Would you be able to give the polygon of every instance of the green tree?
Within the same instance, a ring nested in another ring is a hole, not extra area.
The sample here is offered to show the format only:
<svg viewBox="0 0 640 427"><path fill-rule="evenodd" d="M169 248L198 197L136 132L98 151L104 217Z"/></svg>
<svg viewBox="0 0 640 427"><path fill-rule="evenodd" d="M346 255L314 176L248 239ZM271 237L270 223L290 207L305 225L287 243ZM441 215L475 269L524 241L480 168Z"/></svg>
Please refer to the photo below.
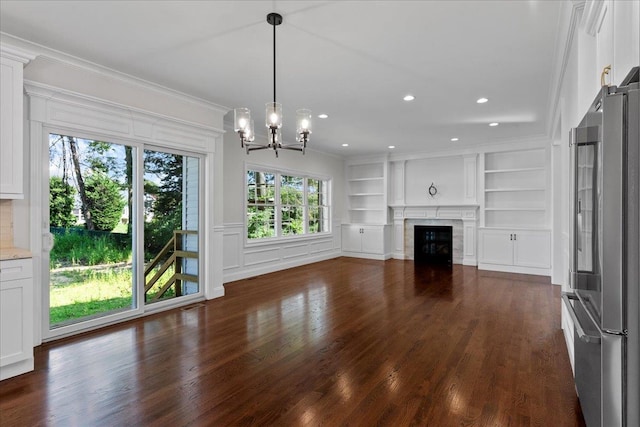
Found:
<svg viewBox="0 0 640 427"><path fill-rule="evenodd" d="M247 211L248 225L247 235L249 239L271 237L275 236L275 231L273 222L274 220L274 207L250 206Z"/></svg>
<svg viewBox="0 0 640 427"><path fill-rule="evenodd" d="M145 180L145 217L153 217L150 221L145 221L145 252L147 257L154 257L173 236L173 232L182 228L182 204L183 196L182 192L183 180L183 156L174 154L149 150L144 150ZM154 183L152 179L158 180L158 184Z"/></svg>
<svg viewBox="0 0 640 427"><path fill-rule="evenodd" d="M302 234L304 231L304 216L303 203L304 197L303 182L303 178L292 176L282 175L280 191L281 209L282 235L291 235Z"/></svg>
<svg viewBox="0 0 640 427"><path fill-rule="evenodd" d="M119 184L103 173L97 172L88 176L85 180L85 187L88 209L91 213L95 230L109 231L113 230L121 219L125 202L120 193L121 189Z"/></svg>
<svg viewBox="0 0 640 427"><path fill-rule="evenodd" d="M70 227L76 224L77 219L73 214L75 189L60 177L51 177L49 187L50 191L49 196L50 224L55 227Z"/></svg>

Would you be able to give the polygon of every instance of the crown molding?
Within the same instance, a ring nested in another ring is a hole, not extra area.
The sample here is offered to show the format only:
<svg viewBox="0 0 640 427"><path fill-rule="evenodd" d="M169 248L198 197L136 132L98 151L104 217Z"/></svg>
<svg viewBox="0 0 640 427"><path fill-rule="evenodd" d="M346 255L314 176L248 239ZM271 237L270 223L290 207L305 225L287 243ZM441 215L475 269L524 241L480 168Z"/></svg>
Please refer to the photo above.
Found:
<svg viewBox="0 0 640 427"><path fill-rule="evenodd" d="M559 17L561 29L558 34L556 42L556 48L555 63L553 72L552 83L550 87L551 92L548 97L550 104L547 110L548 112L546 133L550 139L553 137L553 132L557 125L560 118L558 112L560 101L562 83L564 79L573 46L575 34L584 10L585 5L585 1L573 1L568 19L566 17L565 13L561 13Z"/></svg>
<svg viewBox="0 0 640 427"><path fill-rule="evenodd" d="M597 34L602 23L606 9L604 0L587 0L584 4L584 10L582 22L584 31L591 36L595 36Z"/></svg>
<svg viewBox="0 0 640 427"><path fill-rule="evenodd" d="M119 115L119 116L149 123L157 123L159 122L175 126L184 127L195 131L208 133L216 137L223 135L225 131L216 127L201 124L142 109L124 105L92 96L52 86L38 82L28 80L24 80L24 88L27 95L40 98L46 101L53 101L62 104L78 106L85 109L89 107L93 109L98 109L114 116ZM31 117L32 121L36 118Z"/></svg>
<svg viewBox="0 0 640 427"><path fill-rule="evenodd" d="M0 44L0 55L7 58L26 64L35 59L37 55L29 51L21 49L8 45L7 46L3 40Z"/></svg>
<svg viewBox="0 0 640 427"><path fill-rule="evenodd" d="M31 52L32 59L38 57L42 57L52 61L56 61L66 65L102 75L127 84L137 86L143 89L156 92L160 94L178 99L183 102L192 104L198 107L207 109L218 114L225 115L230 109L230 108L157 84L80 58L24 39L0 31L3 53L5 48L15 51Z"/></svg>
<svg viewBox="0 0 640 427"><path fill-rule="evenodd" d="M457 149L401 154L389 154L389 161L404 161L448 157L463 157L482 154L491 152L514 151L518 151L544 148L551 143L547 135L538 135L527 138L521 138L483 144L464 148L462 147Z"/></svg>

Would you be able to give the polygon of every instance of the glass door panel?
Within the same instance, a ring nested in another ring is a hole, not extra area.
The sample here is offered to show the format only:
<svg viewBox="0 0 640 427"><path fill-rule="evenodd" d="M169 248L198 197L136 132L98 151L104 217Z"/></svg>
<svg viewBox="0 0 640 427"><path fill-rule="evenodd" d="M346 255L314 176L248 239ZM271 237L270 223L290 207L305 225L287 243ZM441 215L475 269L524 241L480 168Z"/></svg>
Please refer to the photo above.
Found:
<svg viewBox="0 0 640 427"><path fill-rule="evenodd" d="M577 150L577 231L578 271L593 272L594 250L594 232L596 228L595 220L596 216L595 204L596 200L595 194L596 184L595 180L596 176L596 156L595 143L591 144L578 145Z"/></svg>
<svg viewBox="0 0 640 427"><path fill-rule="evenodd" d="M49 134L49 208L50 230L53 236L54 245L49 255L49 320L50 330L120 312L136 309L134 241L131 224L135 223L133 201L133 160L135 156L135 147L82 138L70 135Z"/></svg>
<svg viewBox="0 0 640 427"><path fill-rule="evenodd" d="M199 279L200 158L152 150L144 150L144 248L145 252L144 289L145 303L148 304L195 294L200 292Z"/></svg>

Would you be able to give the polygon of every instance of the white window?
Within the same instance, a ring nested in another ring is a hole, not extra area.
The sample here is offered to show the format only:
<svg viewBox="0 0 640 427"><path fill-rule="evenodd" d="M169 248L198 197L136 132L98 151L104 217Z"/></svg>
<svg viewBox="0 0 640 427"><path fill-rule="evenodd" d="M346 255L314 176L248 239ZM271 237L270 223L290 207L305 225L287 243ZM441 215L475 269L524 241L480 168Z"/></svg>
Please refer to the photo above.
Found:
<svg viewBox="0 0 640 427"><path fill-rule="evenodd" d="M323 178L308 176L304 174L254 168L246 170L246 218L247 238L250 240L311 234L326 233L330 232L329 221L330 206L329 201L329 180Z"/></svg>

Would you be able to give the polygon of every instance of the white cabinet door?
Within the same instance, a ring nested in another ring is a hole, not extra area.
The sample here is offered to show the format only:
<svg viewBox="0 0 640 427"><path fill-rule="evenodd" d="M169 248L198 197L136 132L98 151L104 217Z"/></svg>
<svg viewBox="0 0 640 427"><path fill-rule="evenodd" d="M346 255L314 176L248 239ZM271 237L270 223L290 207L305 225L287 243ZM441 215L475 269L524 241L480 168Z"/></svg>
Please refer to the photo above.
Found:
<svg viewBox="0 0 640 427"><path fill-rule="evenodd" d="M23 102L23 64L19 62L0 56L0 192L0 198L23 198L23 110L22 106Z"/></svg>
<svg viewBox="0 0 640 427"><path fill-rule="evenodd" d="M362 233L359 231L363 228L355 225L346 225L342 227L342 250L346 252L362 252Z"/></svg>
<svg viewBox="0 0 640 427"><path fill-rule="evenodd" d="M520 230L515 232L514 249L513 253L514 259L514 265L527 267L550 268L551 264L551 248L550 233L547 231L524 231Z"/></svg>
<svg viewBox="0 0 640 427"><path fill-rule="evenodd" d="M384 230L382 226L365 226L361 227L362 231L362 247L361 251L365 253L382 254L384 253Z"/></svg>
<svg viewBox="0 0 640 427"><path fill-rule="evenodd" d="M0 262L0 380L15 376L33 370L33 296L32 259L20 259Z"/></svg>
<svg viewBox="0 0 640 427"><path fill-rule="evenodd" d="M479 231L479 262L490 264L513 265L513 243L511 239L512 232L505 230L489 230L485 229Z"/></svg>

